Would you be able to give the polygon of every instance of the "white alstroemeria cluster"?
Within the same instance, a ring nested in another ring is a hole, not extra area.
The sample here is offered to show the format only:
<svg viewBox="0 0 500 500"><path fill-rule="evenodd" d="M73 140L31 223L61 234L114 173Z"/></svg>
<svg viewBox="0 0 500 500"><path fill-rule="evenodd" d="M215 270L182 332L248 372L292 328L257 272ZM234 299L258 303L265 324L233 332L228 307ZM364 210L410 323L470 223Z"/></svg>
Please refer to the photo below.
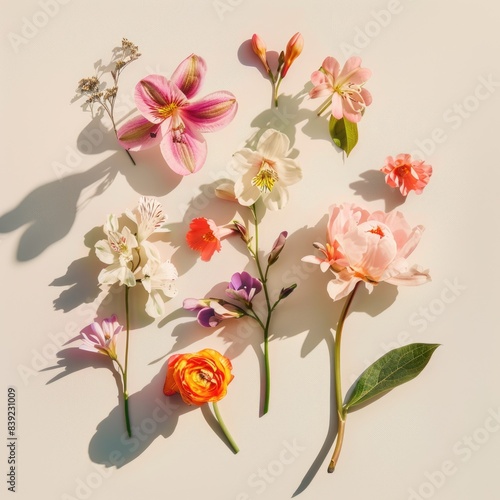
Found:
<svg viewBox="0 0 500 500"><path fill-rule="evenodd" d="M116 283L130 287L134 287L139 282L149 294L145 309L147 314L154 318L161 316L164 312L164 303L167 297L173 297L178 293L174 283L178 276L176 268L169 260L162 261L159 250L148 238L154 233L168 231L165 224L167 218L158 199L143 196L134 210L124 212L133 224L132 229L125 225L120 229L118 218L115 214L109 215L103 227L107 239L102 239L95 244L96 257L108 266L100 271L98 278L99 285L112 285Z"/></svg>

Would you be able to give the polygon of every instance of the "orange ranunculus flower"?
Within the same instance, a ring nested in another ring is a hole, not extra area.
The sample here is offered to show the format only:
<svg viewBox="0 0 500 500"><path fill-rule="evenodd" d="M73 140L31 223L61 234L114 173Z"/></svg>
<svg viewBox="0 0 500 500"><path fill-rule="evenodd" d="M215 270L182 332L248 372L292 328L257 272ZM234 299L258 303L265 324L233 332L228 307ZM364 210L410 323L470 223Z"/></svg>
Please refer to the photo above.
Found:
<svg viewBox="0 0 500 500"><path fill-rule="evenodd" d="M231 372L232 365L229 359L212 349L205 349L195 353L172 355L168 361L168 369L163 391L168 396L179 393L186 404L193 405L200 405L210 402L217 402L226 395L228 385L234 377Z"/></svg>

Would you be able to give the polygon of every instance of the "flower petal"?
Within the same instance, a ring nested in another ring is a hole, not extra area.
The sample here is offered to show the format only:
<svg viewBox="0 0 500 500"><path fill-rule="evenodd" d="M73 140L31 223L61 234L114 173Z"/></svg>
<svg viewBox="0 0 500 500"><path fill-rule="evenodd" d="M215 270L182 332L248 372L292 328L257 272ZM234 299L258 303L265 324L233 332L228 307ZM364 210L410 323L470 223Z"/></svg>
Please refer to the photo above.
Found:
<svg viewBox="0 0 500 500"><path fill-rule="evenodd" d="M160 292L154 289L149 296L146 304L145 311L149 316L153 318L157 318L163 315L164 311L164 301L162 296Z"/></svg>
<svg viewBox="0 0 500 500"><path fill-rule="evenodd" d="M340 65L338 61L333 57L328 56L330 57L326 57L322 64L322 68L328 73L332 75L334 79L337 79L339 74L340 69Z"/></svg>
<svg viewBox="0 0 500 500"><path fill-rule="evenodd" d="M310 90L309 94L310 98L314 98L323 97L329 95L333 93L333 89L330 83L325 82L317 85L312 89Z"/></svg>
<svg viewBox="0 0 500 500"><path fill-rule="evenodd" d="M194 124L200 132L211 132L219 130L229 124L235 116L237 109L237 102L235 97L232 93L225 91L220 91L208 95L200 101L184 106L181 113L182 117Z"/></svg>
<svg viewBox="0 0 500 500"><path fill-rule="evenodd" d="M177 131L173 131L165 135L160 145L163 156L170 168L175 172L181 175L188 175L196 172L201 169L205 162L207 153L207 148L205 140L201 134L195 129L186 126L181 132Z"/></svg>
<svg viewBox="0 0 500 500"><path fill-rule="evenodd" d="M403 285L408 286L415 286L423 284L432 280L427 270L423 270L420 266L412 266L408 271L395 276L386 280L386 282L397 286Z"/></svg>
<svg viewBox="0 0 500 500"><path fill-rule="evenodd" d="M289 141L288 136L274 129L268 129L263 133L259 139L257 149L265 158L271 160L285 157L289 147Z"/></svg>
<svg viewBox="0 0 500 500"><path fill-rule="evenodd" d="M147 149L154 146L160 142L162 137L159 124L153 123L141 116L132 119L123 125L117 132L117 136L118 140L123 147L128 150L137 151Z"/></svg>
<svg viewBox="0 0 500 500"><path fill-rule="evenodd" d="M252 184L252 180L254 177L254 173L251 171L247 171L244 175L235 181L235 194L240 204L246 206L250 206L254 204L259 198L261 196L261 192L258 187Z"/></svg>
<svg viewBox="0 0 500 500"><path fill-rule="evenodd" d="M335 92L332 97L332 101L331 110L332 115L338 120L342 119L343 115L344 115L343 102L342 97L336 92Z"/></svg>
<svg viewBox="0 0 500 500"><path fill-rule="evenodd" d="M184 94L189 99L197 94L204 80L206 72L206 63L204 59L194 54L192 54L182 61L172 75L171 80Z"/></svg>

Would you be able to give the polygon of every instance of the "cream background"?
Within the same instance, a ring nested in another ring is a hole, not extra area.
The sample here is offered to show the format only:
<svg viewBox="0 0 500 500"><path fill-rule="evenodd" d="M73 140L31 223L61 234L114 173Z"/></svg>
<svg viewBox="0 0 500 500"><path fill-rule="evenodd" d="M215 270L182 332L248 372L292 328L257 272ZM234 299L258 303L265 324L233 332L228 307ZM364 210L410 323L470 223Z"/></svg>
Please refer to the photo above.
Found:
<svg viewBox="0 0 500 500"><path fill-rule="evenodd" d="M392 500L431 498L442 500L499 499L498 461L500 433L491 415L500 413L498 349L498 175L499 85L473 99L482 78L500 83L498 6L485 0L320 1L204 0L123 2L71 1L51 5L50 15L43 16L43 1L28 0L3 6L1 50L3 66L2 91L3 181L0 200L0 257L3 264L2 325L4 340L2 364L4 391L13 384L18 391L18 499L61 499L198 498L233 500L290 498L305 478L301 500L330 498ZM207 264L197 260L183 242L189 219L200 214L224 222L234 215L235 206L199 195L224 172L229 158L268 118L270 85L254 66L239 62L238 49L255 31L265 39L269 50L281 50L297 30L304 34L305 48L281 86L286 124L274 115L272 125L288 132L305 177L291 189L290 203L282 212L266 214L262 224L262 248L269 248L281 229L290 231L289 242L271 277L278 290L293 274L300 283L296 292L278 309L271 346L272 394L270 414L259 419L258 336L235 343L226 333L206 331L180 310L183 297L201 297L236 271L253 270L237 239L224 241L224 249ZM387 155L420 149L416 141L430 140L434 134L441 141L426 158L435 168L433 179L422 197L410 195L401 208L412 225L423 224L428 228L412 260L430 268L434 281L417 289L380 287L371 295L359 294L346 325L343 349L344 392L364 368L397 341L442 343L424 372L415 380L349 417L341 460L333 476L326 473L336 422L330 414L329 353L331 335L340 307L326 297L326 276L301 268L300 257L311 252L311 242L324 239L325 215L330 204L347 200L373 209L392 209L398 200L376 172ZM233 358L235 379L219 408L242 451L235 457L206 421L207 413L173 400L180 407L132 452L132 444L119 444L122 426L116 383L103 362L75 354L73 341L60 347L98 314L123 313L121 294L103 306L95 284L99 266L84 242L93 242L106 214L133 207L141 194L160 197L171 222L170 244L162 247L180 270L179 296L166 303L166 318L152 323L134 309L130 367L131 412L135 426L150 420L161 392L167 354L213 347ZM233 123L221 132L206 136L210 150L202 172L182 179L164 168L157 150L139 154L134 168L109 135L90 151L80 142L98 125L71 100L78 79L91 75L94 61L107 56L124 35L139 45L143 56L127 69L121 82L122 96L130 95L137 80L153 71L169 75L183 58L194 52L206 58L209 72L200 96L219 89L231 90L239 100L239 111ZM328 141L326 121L313 118L318 102L305 99L296 110L289 96L300 93L310 74L328 54L345 61L342 45L357 43L364 65L374 72L367 86L375 98L360 125L360 142L347 161ZM15 44L12 37L34 20L40 25L23 44ZM126 464L118 468L103 466L115 450L124 455ZM454 105L475 106L469 117L458 118ZM6 434L5 396L1 398L1 432ZM393 14L383 22L374 14L390 8ZM433 321L415 317L431 306ZM297 456L282 453L287 444L298 446ZM6 473L7 448L0 459ZM449 282L463 288L450 294ZM255 478L267 469L269 480Z"/></svg>

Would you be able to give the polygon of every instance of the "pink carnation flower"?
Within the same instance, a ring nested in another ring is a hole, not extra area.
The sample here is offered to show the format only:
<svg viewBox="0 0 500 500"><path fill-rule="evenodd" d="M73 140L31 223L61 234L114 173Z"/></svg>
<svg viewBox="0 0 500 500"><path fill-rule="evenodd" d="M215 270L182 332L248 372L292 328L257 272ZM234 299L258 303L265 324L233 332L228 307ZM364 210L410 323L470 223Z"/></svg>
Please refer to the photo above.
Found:
<svg viewBox="0 0 500 500"><path fill-rule="evenodd" d="M429 274L417 266L410 266L407 259L416 247L424 230L422 225L411 228L400 211L385 213L381 211L371 213L354 205L347 204L343 205L333 205L330 209L326 246L316 242L314 246L321 251L322 257L311 256L303 257L304 261L319 264L323 273L329 269L336 275L328 284L328 293L334 301L347 296L359 281L364 281L370 293L378 283L385 282L396 285L419 285L431 280Z"/></svg>
<svg viewBox="0 0 500 500"><path fill-rule="evenodd" d="M421 194L423 190L428 183L432 174L432 166L426 164L421 160L413 160L409 154L399 154L394 158L390 156L386 158L386 165L380 169L385 175L385 181L390 187L399 188L403 196L407 196L409 192L413 190L417 194Z"/></svg>

